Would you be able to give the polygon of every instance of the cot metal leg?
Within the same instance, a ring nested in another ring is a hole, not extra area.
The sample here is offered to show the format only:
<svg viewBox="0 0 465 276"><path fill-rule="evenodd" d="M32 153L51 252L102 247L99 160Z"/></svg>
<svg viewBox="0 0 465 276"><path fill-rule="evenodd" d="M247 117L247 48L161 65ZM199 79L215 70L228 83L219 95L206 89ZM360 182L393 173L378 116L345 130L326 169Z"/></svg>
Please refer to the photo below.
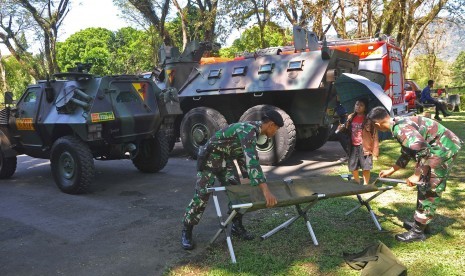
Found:
<svg viewBox="0 0 465 276"><path fill-rule="evenodd" d="M368 200L363 200L363 198L359 195L357 195L357 198L360 204L349 211L345 214L348 215L355 211L363 206L365 206L369 212L372 219L376 227L379 231L382 231L382 228L378 221L376 216L369 203L372 200L388 190L390 190L392 187L389 186L384 189L381 190L367 199Z"/></svg>
<svg viewBox="0 0 465 276"><path fill-rule="evenodd" d="M237 215L237 211L235 210L233 210L226 220L225 219L224 223L220 217L220 228L213 237L210 241L210 243L213 243L224 230L226 234L228 237L230 234L230 223L235 216Z"/></svg>
<svg viewBox="0 0 465 276"><path fill-rule="evenodd" d="M211 245L219 236L222 232L225 232L226 236L226 240L232 263L237 263L234 250L232 243L231 236L231 222L233 218L237 215L237 211L233 210L229 216L227 217L225 221L223 221L222 214L217 195L213 194L213 199L216 211L219 221L220 227L213 237L210 241Z"/></svg>
<svg viewBox="0 0 465 276"><path fill-rule="evenodd" d="M295 216L273 229L265 234L261 236L261 240L262 240L266 239L270 237L281 230L285 228L286 228L297 220L300 216Z"/></svg>
<svg viewBox="0 0 465 276"><path fill-rule="evenodd" d="M301 205L296 205L296 208L300 216L301 216L305 219L306 223L306 225L311 236L313 242L315 246L318 246L318 242L316 238L316 236L314 232L308 217L307 214L308 208L309 210L308 205L305 211L302 210L300 206Z"/></svg>
<svg viewBox="0 0 465 276"><path fill-rule="evenodd" d="M212 187L207 190L212 193L214 204L219 222L220 229L218 230L210 241L210 245L217 239L222 232L224 232L226 236L226 241L231 259L232 263L237 263L236 258L234 250L232 243L231 234L232 225L231 223L235 216L240 212L252 207L254 205L251 203L231 205L232 210L228 217L223 221L221 209L218 198L218 196L214 193L220 191L224 191L227 189L224 187Z"/></svg>
<svg viewBox="0 0 465 276"><path fill-rule="evenodd" d="M371 210L369 211L373 221L375 225L379 231L382 231L382 228L378 221L376 216L373 211L374 210Z"/></svg>
<svg viewBox="0 0 465 276"><path fill-rule="evenodd" d="M307 211L318 201L314 201L306 206L303 210L300 206L301 205L296 205L296 210L297 208L298 215L293 217L275 228L265 234L261 236L261 240L267 239L281 230L288 227L295 222L298 218L302 217L306 222L306 225L312 238L313 243L318 246L318 242L315 235L307 215Z"/></svg>
<svg viewBox="0 0 465 276"><path fill-rule="evenodd" d="M236 263L236 259L232 243L231 239L232 238L228 235L226 239L228 247L228 248L230 255L232 263Z"/></svg>

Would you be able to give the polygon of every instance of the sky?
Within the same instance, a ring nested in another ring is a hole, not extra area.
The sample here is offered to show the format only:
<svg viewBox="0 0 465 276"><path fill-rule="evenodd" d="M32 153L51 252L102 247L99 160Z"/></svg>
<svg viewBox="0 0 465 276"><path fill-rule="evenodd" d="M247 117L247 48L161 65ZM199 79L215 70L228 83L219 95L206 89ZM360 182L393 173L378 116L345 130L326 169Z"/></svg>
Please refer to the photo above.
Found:
<svg viewBox="0 0 465 276"><path fill-rule="evenodd" d="M114 31L124 27L131 25L118 16L121 12L113 4L113 0L76 0L71 2L72 6L61 27L58 41L63 41L75 32L91 27L102 27Z"/></svg>

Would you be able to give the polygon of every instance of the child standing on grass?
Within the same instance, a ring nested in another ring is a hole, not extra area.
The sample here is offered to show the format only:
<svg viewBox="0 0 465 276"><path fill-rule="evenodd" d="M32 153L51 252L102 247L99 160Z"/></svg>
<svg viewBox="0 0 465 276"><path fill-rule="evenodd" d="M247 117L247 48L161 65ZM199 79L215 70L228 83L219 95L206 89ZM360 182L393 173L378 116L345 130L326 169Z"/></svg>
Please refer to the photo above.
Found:
<svg viewBox="0 0 465 276"><path fill-rule="evenodd" d="M348 168L352 173L354 181L360 183L359 170L361 168L364 184L368 184L370 179L370 171L373 167L373 160L377 160L379 153L379 143L377 130L373 126L373 124L366 119L366 115L368 112L368 99L363 98L356 101L354 109L354 113L350 114L346 123L346 127L350 136L349 151Z"/></svg>

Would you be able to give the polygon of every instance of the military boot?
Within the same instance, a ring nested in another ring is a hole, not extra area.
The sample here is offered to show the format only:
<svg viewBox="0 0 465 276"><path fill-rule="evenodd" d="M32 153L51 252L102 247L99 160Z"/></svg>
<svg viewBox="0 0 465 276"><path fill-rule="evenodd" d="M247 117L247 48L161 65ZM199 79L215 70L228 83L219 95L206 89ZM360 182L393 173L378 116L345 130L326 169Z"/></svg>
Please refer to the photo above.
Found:
<svg viewBox="0 0 465 276"><path fill-rule="evenodd" d="M403 224L403 228L407 230L409 230L413 227L415 223L413 222L408 221L404 221ZM429 225L430 224L426 224L426 226L424 230L425 235L426 234L430 234L431 233L431 229Z"/></svg>
<svg viewBox="0 0 465 276"><path fill-rule="evenodd" d="M424 229L426 228L426 225L415 221L415 222L410 230L404 233L395 235L396 240L403 242L423 241L427 238L426 237L424 233Z"/></svg>
<svg viewBox="0 0 465 276"><path fill-rule="evenodd" d="M231 231L231 234L240 238L244 240L251 240L255 238L253 234L249 233L245 228L242 223L242 214L237 214L233 219Z"/></svg>
<svg viewBox="0 0 465 276"><path fill-rule="evenodd" d="M188 250L192 250L194 247L194 243L192 237L193 225L190 225L184 224L182 231L182 235L181 240L183 249Z"/></svg>

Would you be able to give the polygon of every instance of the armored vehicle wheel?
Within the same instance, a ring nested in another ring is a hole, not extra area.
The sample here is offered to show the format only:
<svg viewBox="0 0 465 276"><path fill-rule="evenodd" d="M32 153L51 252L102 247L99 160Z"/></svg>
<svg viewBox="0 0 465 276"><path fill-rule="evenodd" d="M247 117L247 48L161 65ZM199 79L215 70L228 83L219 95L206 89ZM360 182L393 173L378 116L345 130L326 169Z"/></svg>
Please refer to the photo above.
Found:
<svg viewBox="0 0 465 276"><path fill-rule="evenodd" d="M169 151L168 138L162 133L158 133L155 138L142 141L139 147L138 153L132 161L135 167L140 171L146 173L153 173L157 172L165 167L167 163L169 155Z"/></svg>
<svg viewBox="0 0 465 276"><path fill-rule="evenodd" d="M12 157L5 157L2 151L0 149L0 179L7 179L11 177L15 172L17 165L17 158L16 156Z"/></svg>
<svg viewBox="0 0 465 276"><path fill-rule="evenodd" d="M65 193L72 194L79 194L89 192L90 185L94 177L94 163L92 154L88 146L78 138L73 136L64 136L55 141L51 153L51 166L54 179L59 189Z"/></svg>
<svg viewBox="0 0 465 276"><path fill-rule="evenodd" d="M296 148L297 150L302 151L311 151L319 149L321 147L328 141L330 132L331 132L331 128L327 127L319 127L318 130L317 134L314 135L310 137L302 139L297 139Z"/></svg>
<svg viewBox="0 0 465 276"><path fill-rule="evenodd" d="M280 113L284 121L284 126L278 129L276 135L272 138L267 138L264 136L260 136L257 142L257 149L261 165L274 165L287 159L292 153L294 149L296 141L296 133L294 123L288 114L280 108L269 105L259 105L248 109L240 118L240 121L257 121L261 120L263 113L271 109Z"/></svg>
<svg viewBox="0 0 465 276"><path fill-rule="evenodd" d="M212 135L218 130L228 125L226 119L221 113L214 109L206 107L198 107L189 111L184 117L181 123L181 140L184 148L188 153L191 156L196 160L199 147L205 144Z"/></svg>
<svg viewBox="0 0 465 276"><path fill-rule="evenodd" d="M173 149L175 145L177 138L173 135L168 137L167 136L168 142L168 147L170 153Z"/></svg>

